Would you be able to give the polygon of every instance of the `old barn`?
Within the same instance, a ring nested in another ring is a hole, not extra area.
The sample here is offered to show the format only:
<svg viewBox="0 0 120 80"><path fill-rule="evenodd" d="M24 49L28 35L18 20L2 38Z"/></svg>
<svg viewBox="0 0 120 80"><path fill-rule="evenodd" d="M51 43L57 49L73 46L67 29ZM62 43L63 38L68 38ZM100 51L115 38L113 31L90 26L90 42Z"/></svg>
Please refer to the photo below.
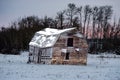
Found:
<svg viewBox="0 0 120 80"><path fill-rule="evenodd" d="M87 54L88 48L87 41L85 40L83 35L77 31L78 30L74 28L70 28L61 30L56 29L46 28L46 29L36 32L34 36L29 44L29 58L28 62L30 63L31 62L35 63L48 64L75 64L73 65L82 64L86 64L87 62Z"/></svg>

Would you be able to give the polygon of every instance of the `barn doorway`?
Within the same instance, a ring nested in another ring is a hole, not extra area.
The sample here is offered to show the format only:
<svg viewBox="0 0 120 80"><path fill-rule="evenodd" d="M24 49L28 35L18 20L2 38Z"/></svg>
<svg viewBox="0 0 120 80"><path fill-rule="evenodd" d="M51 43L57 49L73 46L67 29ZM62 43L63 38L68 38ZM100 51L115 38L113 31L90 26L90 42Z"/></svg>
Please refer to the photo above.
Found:
<svg viewBox="0 0 120 80"><path fill-rule="evenodd" d="M67 41L67 46L69 47L73 47L73 38L68 38Z"/></svg>
<svg viewBox="0 0 120 80"><path fill-rule="evenodd" d="M69 60L69 54L71 53L67 52L66 55L65 59L68 60Z"/></svg>
<svg viewBox="0 0 120 80"><path fill-rule="evenodd" d="M38 53L38 58L37 63L41 63L41 58L42 52L41 49Z"/></svg>

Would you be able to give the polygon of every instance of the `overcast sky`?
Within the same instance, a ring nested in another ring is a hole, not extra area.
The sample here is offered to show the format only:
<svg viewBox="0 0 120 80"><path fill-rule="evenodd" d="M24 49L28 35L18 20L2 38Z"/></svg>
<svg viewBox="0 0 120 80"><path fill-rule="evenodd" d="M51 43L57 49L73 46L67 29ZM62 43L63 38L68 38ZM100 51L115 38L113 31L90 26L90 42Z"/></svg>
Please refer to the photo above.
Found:
<svg viewBox="0 0 120 80"><path fill-rule="evenodd" d="M0 26L7 26L12 22L16 21L17 19L21 17L33 15L37 16L41 18L45 16L46 15L50 17L55 17L57 12L63 10L67 8L68 3L75 3L78 7L79 5L83 6L88 4L89 5L94 6L109 5L113 6L114 14L113 16L117 16L115 17L118 18L120 17L120 0L0 0Z"/></svg>

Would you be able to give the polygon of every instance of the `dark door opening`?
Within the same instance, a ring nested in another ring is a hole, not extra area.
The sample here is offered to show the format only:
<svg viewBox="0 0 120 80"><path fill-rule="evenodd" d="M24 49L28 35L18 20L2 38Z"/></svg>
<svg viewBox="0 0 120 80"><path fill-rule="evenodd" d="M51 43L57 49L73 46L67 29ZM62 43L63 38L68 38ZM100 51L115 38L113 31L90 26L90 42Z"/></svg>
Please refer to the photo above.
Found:
<svg viewBox="0 0 120 80"><path fill-rule="evenodd" d="M71 53L67 52L66 55L65 59L68 60L69 60L69 54Z"/></svg>
<svg viewBox="0 0 120 80"><path fill-rule="evenodd" d="M41 59L42 51L39 51L38 56L38 58L37 63L41 63Z"/></svg>
<svg viewBox="0 0 120 80"><path fill-rule="evenodd" d="M68 38L67 43L68 48L69 47L73 47L73 38Z"/></svg>

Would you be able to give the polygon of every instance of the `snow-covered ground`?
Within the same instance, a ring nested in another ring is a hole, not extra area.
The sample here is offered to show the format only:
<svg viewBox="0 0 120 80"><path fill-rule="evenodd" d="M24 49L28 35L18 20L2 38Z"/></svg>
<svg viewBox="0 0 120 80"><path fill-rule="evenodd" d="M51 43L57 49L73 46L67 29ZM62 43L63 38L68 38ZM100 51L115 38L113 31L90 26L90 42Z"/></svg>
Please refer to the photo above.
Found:
<svg viewBox="0 0 120 80"><path fill-rule="evenodd" d="M0 80L120 80L120 56L112 55L111 54L109 55L102 54L102 56L107 56L106 58L99 58L100 55L88 55L88 61L87 66L75 65L49 65L31 64L27 64L28 54L28 52L22 52L22 54L20 55L6 55L0 54ZM109 58L109 56L114 56L112 57ZM114 58L116 56L118 58Z"/></svg>

